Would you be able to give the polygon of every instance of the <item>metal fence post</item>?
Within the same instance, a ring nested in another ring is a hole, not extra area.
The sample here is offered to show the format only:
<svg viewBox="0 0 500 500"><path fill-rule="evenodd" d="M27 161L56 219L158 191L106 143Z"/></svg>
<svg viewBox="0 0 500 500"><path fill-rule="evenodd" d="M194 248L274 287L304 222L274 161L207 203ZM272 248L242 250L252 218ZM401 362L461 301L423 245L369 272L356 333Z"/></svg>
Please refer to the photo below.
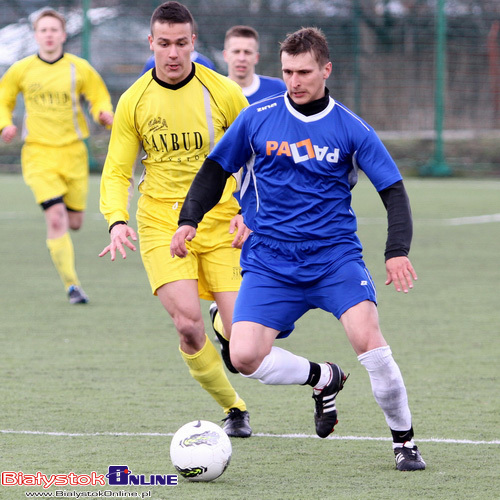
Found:
<svg viewBox="0 0 500 500"><path fill-rule="evenodd" d="M359 0L354 0L353 11L353 15L354 21L353 26L354 38L353 42L354 54L354 110L356 114L361 115L362 110L361 109L361 39L360 28L361 18L360 14L361 10Z"/></svg>
<svg viewBox="0 0 500 500"><path fill-rule="evenodd" d="M435 63L436 80L435 85L435 134L434 155L432 160L427 164L420 168L420 175L427 176L449 176L452 172L445 158L443 136L443 128L445 108L446 53L446 25L445 0L438 0L436 18Z"/></svg>
<svg viewBox="0 0 500 500"><path fill-rule="evenodd" d="M90 35L91 31L90 20L88 16L88 12L90 5L90 0L82 0L83 17L82 40L81 54L83 58L90 62ZM92 153L90 139L90 137L83 140L86 145L88 152L89 171L97 171L99 167L98 163ZM85 108L85 113L87 117L88 121L90 121L88 110L89 109Z"/></svg>

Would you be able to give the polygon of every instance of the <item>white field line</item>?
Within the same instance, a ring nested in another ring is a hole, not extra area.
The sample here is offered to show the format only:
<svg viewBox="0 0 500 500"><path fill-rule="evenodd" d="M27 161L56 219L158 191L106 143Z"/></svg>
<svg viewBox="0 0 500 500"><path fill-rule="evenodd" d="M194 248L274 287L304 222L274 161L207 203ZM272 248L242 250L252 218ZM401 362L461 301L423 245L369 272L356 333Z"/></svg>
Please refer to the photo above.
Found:
<svg viewBox="0 0 500 500"><path fill-rule="evenodd" d="M474 217L466 217L447 219L449 225L457 226L457 225L480 224L495 222L500 222L500 213L496 213L496 214L476 216Z"/></svg>
<svg viewBox="0 0 500 500"><path fill-rule="evenodd" d="M473 225L500 222L500 212L493 214L487 214L476 216L471 216L454 218L440 219L414 219L414 223L422 223L428 225L441 225L450 226ZM42 215L29 212L14 212L2 211L0 214L0 220L23 220L41 219ZM387 224L387 219L384 217L357 217L359 225L380 225ZM89 221L99 221L105 228L105 222L103 216L98 213L88 213L85 218Z"/></svg>
<svg viewBox="0 0 500 500"><path fill-rule="evenodd" d="M49 431L5 430L0 430L0 434L40 435L44 436L67 437L115 437L119 436L132 437L172 437L175 433L142 433L120 432L73 433ZM418 443L424 442L429 443L465 444L476 445L500 445L500 440L484 441L461 439L429 438L418 438ZM320 439L317 435L297 434L278 434L254 433L253 436L257 437L290 439ZM391 441L391 438L385 437L342 436L331 436L325 439L329 440L354 441Z"/></svg>
<svg viewBox="0 0 500 500"><path fill-rule="evenodd" d="M465 225L475 225L489 223L500 222L500 213L493 214L487 214L475 216L441 219L414 219L414 223L422 223L428 225L460 226ZM383 217L375 218L358 217L358 222L360 225L387 224L387 219Z"/></svg>

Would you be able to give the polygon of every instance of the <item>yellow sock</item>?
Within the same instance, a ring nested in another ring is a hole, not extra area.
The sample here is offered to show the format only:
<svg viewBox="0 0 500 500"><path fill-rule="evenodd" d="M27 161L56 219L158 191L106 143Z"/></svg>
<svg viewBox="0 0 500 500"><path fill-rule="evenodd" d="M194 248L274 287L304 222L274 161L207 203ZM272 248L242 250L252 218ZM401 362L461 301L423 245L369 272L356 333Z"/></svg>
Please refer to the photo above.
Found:
<svg viewBox="0 0 500 500"><path fill-rule="evenodd" d="M224 328L221 317L219 311L217 311L217 312L214 319L213 326L216 331L225 339L228 340L227 336L226 336Z"/></svg>
<svg viewBox="0 0 500 500"><path fill-rule="evenodd" d="M228 379L224 369L222 360L214 345L206 335L206 342L202 349L198 352L192 355L186 354L179 348L181 355L188 367L191 375L217 402L223 409L227 414L230 408L237 408L242 411L246 411L246 405L233 388Z"/></svg>
<svg viewBox="0 0 500 500"><path fill-rule="evenodd" d="M67 231L63 236L53 239L48 239L46 242L54 265L66 289L72 285L80 285L75 268L75 264L74 249L71 238Z"/></svg>

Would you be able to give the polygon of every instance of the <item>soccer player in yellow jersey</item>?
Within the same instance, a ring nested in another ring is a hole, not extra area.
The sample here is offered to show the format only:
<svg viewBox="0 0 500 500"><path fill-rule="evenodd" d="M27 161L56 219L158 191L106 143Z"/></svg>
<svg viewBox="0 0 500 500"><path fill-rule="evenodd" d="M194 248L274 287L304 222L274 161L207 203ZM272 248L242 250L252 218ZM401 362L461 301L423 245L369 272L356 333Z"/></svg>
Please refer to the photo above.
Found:
<svg viewBox="0 0 500 500"><path fill-rule="evenodd" d="M224 429L231 437L249 437L252 431L246 406L229 382L220 356L205 331L199 298L216 301L226 333L230 332L234 304L241 280L240 247L248 234L233 193L237 182L232 178L220 203L209 212L186 259L172 258L169 250L170 240L176 230L179 213L190 185L205 158L248 102L237 84L212 70L191 61L195 38L191 13L180 3L173 1L160 5L152 15L149 42L155 57L155 67L137 80L121 97L117 106L108 152L102 175L100 208L108 223L111 243L100 253L115 259L117 252L126 258L126 248L135 251L136 232L127 224L129 217L127 208L134 163L141 144L146 154L143 162L145 169L138 188L141 195L138 201L137 218L141 255L152 289L172 319L180 339L180 352L191 374L225 411Z"/></svg>
<svg viewBox="0 0 500 500"><path fill-rule="evenodd" d="M0 127L2 139L7 143L11 142L18 130L11 120L18 93L23 93L26 112L25 121L25 142L22 149L21 160L24 179L44 211L47 229L47 245L53 262L66 288L71 304L87 303L89 299L81 287L75 268L74 248L68 230L78 230L83 223L88 187L88 160L86 146L82 140L90 135L80 103L80 98L83 94L90 104L93 118L102 125L111 126L113 119L111 99L105 84L97 72L83 59L64 52L63 45L66 39L65 20L62 15L50 8L41 12L34 21L34 34L39 47L39 53L20 60L9 68L0 81Z"/></svg>

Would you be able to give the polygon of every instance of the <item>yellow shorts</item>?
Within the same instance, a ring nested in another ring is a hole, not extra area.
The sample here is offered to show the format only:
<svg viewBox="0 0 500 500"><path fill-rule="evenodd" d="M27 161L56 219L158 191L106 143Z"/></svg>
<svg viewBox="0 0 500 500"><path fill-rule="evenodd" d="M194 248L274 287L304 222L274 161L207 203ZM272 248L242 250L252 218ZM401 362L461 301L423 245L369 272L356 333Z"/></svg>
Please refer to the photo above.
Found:
<svg viewBox="0 0 500 500"><path fill-rule="evenodd" d="M24 144L21 154L22 171L25 182L31 189L38 204L62 196L64 202L69 209L76 211L83 211L86 207L88 188L88 154L85 142L79 141L66 146L54 147L37 144Z"/></svg>
<svg viewBox="0 0 500 500"><path fill-rule="evenodd" d="M219 204L207 214L197 228L197 234L193 241L186 243L189 252L186 258L170 257L170 240L176 231L181 205L175 207L168 203L160 202L146 195L142 195L138 202L137 218L141 255L153 293L164 284L185 279L198 279L199 296L203 299L213 300L213 292L238 291L241 283L240 250L230 247L234 236L228 232L230 221L238 211L239 205L233 197L226 202Z"/></svg>

